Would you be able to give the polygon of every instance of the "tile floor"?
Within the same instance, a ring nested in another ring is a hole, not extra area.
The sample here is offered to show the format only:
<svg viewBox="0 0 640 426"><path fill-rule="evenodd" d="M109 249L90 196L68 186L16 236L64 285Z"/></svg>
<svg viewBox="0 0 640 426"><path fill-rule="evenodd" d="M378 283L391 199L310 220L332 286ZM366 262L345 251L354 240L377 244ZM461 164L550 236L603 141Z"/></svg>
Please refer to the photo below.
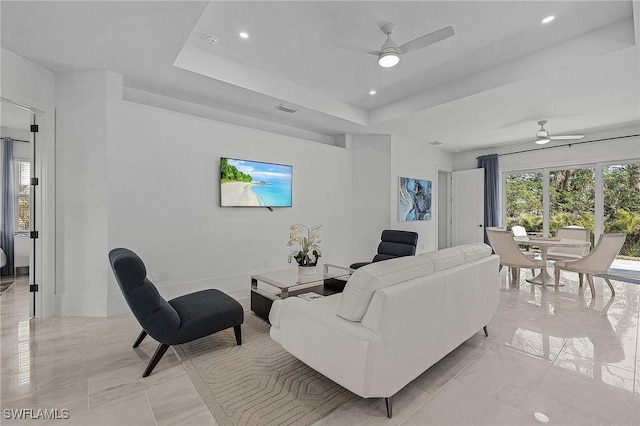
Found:
<svg viewBox="0 0 640 426"><path fill-rule="evenodd" d="M553 424L640 424L640 377L635 376L640 364L637 354L638 324L640 308L640 286L615 281L616 294L614 298L601 279L596 279L597 297L592 300L589 291L578 290L577 276L563 273L564 286L558 290L531 285L524 280L529 271L523 272L520 286L510 282L503 270L501 277L501 298L498 310L488 327L490 335L486 339L481 331L412 382L394 397L394 417L386 419L383 400L358 399L341 407L317 423L324 425L358 425L393 424L412 425L539 424L536 416ZM151 376L144 380L140 376L156 345L149 338L135 351L130 346L140 330L132 315L103 318L60 317L29 321L27 317L27 282L21 280L0 298L1 357L0 400L2 424L46 424L44 420L20 421L6 420L6 409L49 409L68 410L69 419L52 422L69 425L208 425L216 423L173 352L169 350Z"/></svg>

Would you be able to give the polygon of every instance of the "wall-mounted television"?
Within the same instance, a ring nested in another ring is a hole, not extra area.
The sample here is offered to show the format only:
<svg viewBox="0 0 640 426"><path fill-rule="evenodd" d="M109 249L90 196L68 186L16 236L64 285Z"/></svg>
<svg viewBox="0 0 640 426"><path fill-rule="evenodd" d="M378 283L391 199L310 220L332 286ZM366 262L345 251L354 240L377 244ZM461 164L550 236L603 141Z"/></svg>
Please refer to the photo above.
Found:
<svg viewBox="0 0 640 426"><path fill-rule="evenodd" d="M222 157L220 161L220 203L222 207L292 207L292 166L278 164Z"/></svg>

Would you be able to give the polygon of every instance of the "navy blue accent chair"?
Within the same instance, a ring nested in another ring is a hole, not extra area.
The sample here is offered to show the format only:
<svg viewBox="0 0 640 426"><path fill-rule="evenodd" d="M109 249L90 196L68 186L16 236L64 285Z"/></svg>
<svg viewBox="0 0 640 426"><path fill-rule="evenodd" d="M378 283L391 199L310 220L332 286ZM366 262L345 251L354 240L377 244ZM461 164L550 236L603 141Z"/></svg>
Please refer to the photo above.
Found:
<svg viewBox="0 0 640 426"><path fill-rule="evenodd" d="M418 239L418 234L410 231L390 230L383 230L381 237L381 241L378 247L376 254L371 262L360 262L350 265L350 269L357 269L368 264L398 257L415 255Z"/></svg>
<svg viewBox="0 0 640 426"><path fill-rule="evenodd" d="M112 270L129 307L143 329L132 347L137 348L147 334L160 343L142 376L147 378L170 346L189 342L229 328L233 327L237 344L241 345L241 327L244 317L243 308L237 301L219 290L213 289L204 290L178 297L168 301L161 296L153 283L146 278L146 268L141 259L132 251L124 248L117 248L110 251L109 258Z"/></svg>

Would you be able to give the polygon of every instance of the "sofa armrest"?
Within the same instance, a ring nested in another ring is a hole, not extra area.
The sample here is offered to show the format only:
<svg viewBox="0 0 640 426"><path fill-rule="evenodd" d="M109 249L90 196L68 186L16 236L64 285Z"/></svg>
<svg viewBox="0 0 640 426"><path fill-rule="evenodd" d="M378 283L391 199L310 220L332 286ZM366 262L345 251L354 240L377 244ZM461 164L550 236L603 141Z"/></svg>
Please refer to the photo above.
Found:
<svg viewBox="0 0 640 426"><path fill-rule="evenodd" d="M337 310L342 294L337 294L310 301L295 297L288 298L275 305L276 311L272 310L273 318L279 328L273 325L270 332L273 339L279 342L283 348L312 368L344 387L361 396L369 396L366 391L365 382L370 346L379 340L379 335L358 322L350 322L336 315Z"/></svg>

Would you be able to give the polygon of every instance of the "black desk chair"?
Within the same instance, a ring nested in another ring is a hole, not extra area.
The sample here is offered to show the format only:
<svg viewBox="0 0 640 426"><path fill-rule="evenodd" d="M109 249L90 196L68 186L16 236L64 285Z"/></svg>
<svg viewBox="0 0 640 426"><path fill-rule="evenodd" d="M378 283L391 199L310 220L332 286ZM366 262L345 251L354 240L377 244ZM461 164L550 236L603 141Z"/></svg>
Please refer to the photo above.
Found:
<svg viewBox="0 0 640 426"><path fill-rule="evenodd" d="M378 247L376 254L371 262L360 262L350 265L350 269L357 269L371 263L404 256L411 256L415 254L418 240L418 234L410 231L390 230L383 230L381 237L381 241Z"/></svg>
<svg viewBox="0 0 640 426"><path fill-rule="evenodd" d="M135 349L148 334L160 343L143 374L144 378L150 374L171 345L186 343L233 326L237 344L241 345L241 327L244 317L243 307L235 300L217 289L209 289L178 297L168 301L161 297L156 288L146 277L146 269L141 259L133 251L123 248L117 248L110 251L109 258L113 272L129 307L143 329L133 345Z"/></svg>

